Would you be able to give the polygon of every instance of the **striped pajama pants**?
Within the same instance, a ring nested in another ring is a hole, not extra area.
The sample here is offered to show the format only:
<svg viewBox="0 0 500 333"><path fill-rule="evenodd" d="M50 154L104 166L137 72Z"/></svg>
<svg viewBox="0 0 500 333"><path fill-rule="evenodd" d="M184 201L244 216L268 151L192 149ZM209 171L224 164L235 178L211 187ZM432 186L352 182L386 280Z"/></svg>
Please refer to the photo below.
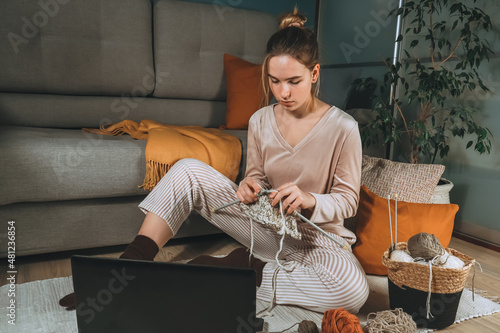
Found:
<svg viewBox="0 0 500 333"><path fill-rule="evenodd" d="M195 210L207 220L246 247L250 247L253 241L253 255L268 263L264 266L262 283L257 292L258 299L279 304L293 304L318 312L322 312L341 307L352 313L357 313L368 297L369 289L365 274L359 263L350 250L344 250L320 232L299 226L302 236L302 240L286 238L279 258L285 267L292 263L293 270L286 270L280 267L274 258L280 247L281 236L257 222L250 226L250 219L235 205L214 212L210 209L238 199L236 195L237 185L208 165L195 159L183 159L176 163L139 206L143 212L151 212L164 219L175 235L192 210ZM348 243L345 239L337 235L331 234L343 243ZM253 240L251 235L251 226L253 232Z"/></svg>

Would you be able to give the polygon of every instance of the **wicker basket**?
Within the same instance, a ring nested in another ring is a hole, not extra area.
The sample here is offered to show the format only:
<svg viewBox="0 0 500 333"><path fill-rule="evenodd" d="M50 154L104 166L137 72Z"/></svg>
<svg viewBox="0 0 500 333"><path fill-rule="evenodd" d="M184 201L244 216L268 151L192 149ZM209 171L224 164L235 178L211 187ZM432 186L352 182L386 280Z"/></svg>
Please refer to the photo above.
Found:
<svg viewBox="0 0 500 333"><path fill-rule="evenodd" d="M449 204L450 202L450 196L449 194L454 185L450 180L443 178L441 178L439 182L443 184L438 184L435 188L435 189L429 203L438 204Z"/></svg>
<svg viewBox="0 0 500 333"><path fill-rule="evenodd" d="M381 261L388 269L390 309L401 308L413 317L418 327L424 327L436 329L441 329L454 323L462 291L464 289L469 272L476 260L453 249L445 249L466 263L462 269L452 269L433 266L432 270L431 293L429 301L429 288L430 266L421 264L402 262L391 260L388 256L388 250L384 254ZM407 250L407 243L398 243L396 248L400 250ZM431 312L431 316L427 316L427 311Z"/></svg>

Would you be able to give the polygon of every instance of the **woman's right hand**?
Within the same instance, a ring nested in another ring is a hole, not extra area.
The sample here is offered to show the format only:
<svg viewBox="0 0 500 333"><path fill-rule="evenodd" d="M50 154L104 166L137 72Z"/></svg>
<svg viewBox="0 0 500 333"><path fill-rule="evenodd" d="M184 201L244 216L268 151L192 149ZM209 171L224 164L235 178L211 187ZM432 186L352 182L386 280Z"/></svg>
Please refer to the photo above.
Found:
<svg viewBox="0 0 500 333"><path fill-rule="evenodd" d="M250 177L246 177L240 182L239 187L236 193L239 200L245 204L246 204L257 201L257 197L254 193L260 193L261 189L261 188L255 179Z"/></svg>

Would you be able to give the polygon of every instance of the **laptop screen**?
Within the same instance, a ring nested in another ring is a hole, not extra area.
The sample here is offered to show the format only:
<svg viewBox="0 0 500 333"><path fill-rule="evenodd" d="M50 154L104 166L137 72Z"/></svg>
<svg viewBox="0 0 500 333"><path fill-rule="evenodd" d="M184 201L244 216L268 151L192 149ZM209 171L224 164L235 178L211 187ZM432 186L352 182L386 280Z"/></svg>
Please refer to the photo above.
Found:
<svg viewBox="0 0 500 333"><path fill-rule="evenodd" d="M206 266L81 256L72 256L73 281L77 305L77 315L78 329L80 333L90 332L94 333L129 332L219 333L232 332L238 333L255 332L261 325L261 321L255 318L256 303L255 271L251 269Z"/></svg>

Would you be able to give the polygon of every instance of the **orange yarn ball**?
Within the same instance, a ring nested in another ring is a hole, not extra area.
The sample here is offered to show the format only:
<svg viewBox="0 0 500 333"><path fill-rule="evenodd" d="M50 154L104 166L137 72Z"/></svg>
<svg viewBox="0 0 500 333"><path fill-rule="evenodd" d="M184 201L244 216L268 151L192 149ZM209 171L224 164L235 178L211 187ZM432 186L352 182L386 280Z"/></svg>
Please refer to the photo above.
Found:
<svg viewBox="0 0 500 333"><path fill-rule="evenodd" d="M323 317L322 324L322 333L363 333L361 325L358 318L354 315L341 308L337 309L332 309L325 312Z"/></svg>

